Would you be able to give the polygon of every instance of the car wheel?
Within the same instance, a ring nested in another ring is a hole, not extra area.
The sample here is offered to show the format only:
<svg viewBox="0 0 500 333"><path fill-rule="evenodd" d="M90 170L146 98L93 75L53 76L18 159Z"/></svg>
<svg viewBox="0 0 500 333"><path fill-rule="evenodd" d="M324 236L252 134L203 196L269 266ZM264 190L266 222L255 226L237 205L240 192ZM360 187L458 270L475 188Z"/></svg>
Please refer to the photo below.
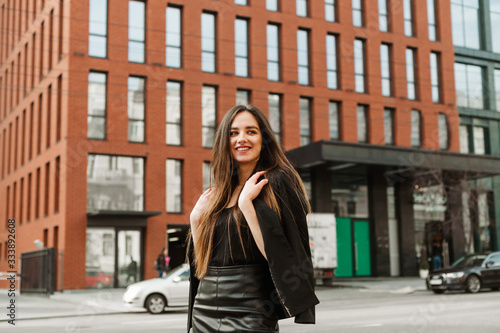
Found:
<svg viewBox="0 0 500 333"><path fill-rule="evenodd" d="M481 281L477 275L471 275L466 281L466 291L470 293L478 293L481 288Z"/></svg>
<svg viewBox="0 0 500 333"><path fill-rule="evenodd" d="M437 289L439 290L433 290L432 289L433 293L438 294L442 294L446 291L445 290L441 290Z"/></svg>
<svg viewBox="0 0 500 333"><path fill-rule="evenodd" d="M103 283L99 281L96 286L96 288L101 289L103 288Z"/></svg>
<svg viewBox="0 0 500 333"><path fill-rule="evenodd" d="M162 295L158 294L153 294L149 296L148 296L145 303L145 307L149 313L153 314L159 314L163 312L166 305L166 301L164 297Z"/></svg>

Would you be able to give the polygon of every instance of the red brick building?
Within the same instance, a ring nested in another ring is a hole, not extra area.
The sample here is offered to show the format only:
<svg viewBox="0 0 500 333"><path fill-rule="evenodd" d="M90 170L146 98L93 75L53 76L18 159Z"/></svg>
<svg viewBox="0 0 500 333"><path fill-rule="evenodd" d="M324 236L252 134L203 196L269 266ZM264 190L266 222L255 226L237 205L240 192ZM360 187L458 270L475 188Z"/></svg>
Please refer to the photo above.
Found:
<svg viewBox="0 0 500 333"><path fill-rule="evenodd" d="M0 146L1 152L0 179L0 271L7 271L7 219L16 218L16 256L35 249L36 238L57 251L56 289L86 288L86 272L100 272L114 277L113 287L129 283L127 268L132 260L138 263L135 280L156 276L152 265L161 249L168 245L174 265L183 261L183 238L189 222L189 213L207 181L214 127L237 100L249 101L269 114L285 151L295 158L310 192L314 211L333 212L345 222L367 228L365 271L350 271L348 266L358 260L350 253L344 276L416 274L413 206L409 203L414 184L401 166L431 168L420 159L440 159L445 169L460 173L463 156L459 155L458 113L455 102L450 2L436 1L434 21L429 18L426 1L343 1L180 0L170 1L66 0L24 1L0 0ZM476 157L467 164L489 173L488 164ZM387 206L395 198L395 217ZM348 179L342 184L326 179ZM435 38L429 38L429 29L436 32ZM387 226L390 219L395 220L393 227Z"/></svg>

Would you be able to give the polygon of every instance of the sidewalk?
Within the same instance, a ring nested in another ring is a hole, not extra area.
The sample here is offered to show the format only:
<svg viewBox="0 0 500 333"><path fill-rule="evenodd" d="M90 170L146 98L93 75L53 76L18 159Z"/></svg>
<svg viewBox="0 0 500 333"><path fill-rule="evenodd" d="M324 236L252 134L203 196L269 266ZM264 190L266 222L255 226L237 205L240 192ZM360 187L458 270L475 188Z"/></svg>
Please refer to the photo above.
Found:
<svg viewBox="0 0 500 333"><path fill-rule="evenodd" d="M146 312L146 310L126 307L121 300L125 291L124 287L117 289L108 289L68 290L61 292L57 292L49 296L42 296L26 294L20 295L17 290L15 299L16 313L16 320L31 319L38 319L60 317L85 316L132 312ZM400 277L386 278L367 278L335 279L331 286L318 286L318 292L325 292L331 288L354 288L364 292L368 292L405 294L426 290L425 279ZM7 289L0 289L0 307L4 308L10 304ZM10 320L5 314L1 314L0 322Z"/></svg>

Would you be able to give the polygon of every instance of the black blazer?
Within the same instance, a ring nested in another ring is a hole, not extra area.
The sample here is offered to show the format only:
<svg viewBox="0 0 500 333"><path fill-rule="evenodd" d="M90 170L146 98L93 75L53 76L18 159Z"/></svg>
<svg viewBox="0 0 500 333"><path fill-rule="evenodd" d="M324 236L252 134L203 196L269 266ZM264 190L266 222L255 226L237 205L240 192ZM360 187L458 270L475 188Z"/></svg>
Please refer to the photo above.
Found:
<svg viewBox="0 0 500 333"><path fill-rule="evenodd" d="M291 183L284 174L280 173L270 178L268 186L272 186L277 199L281 215L274 211L259 197L254 200L254 205L263 237L268 264L276 293L279 297L280 309L276 309L275 313L280 319L295 317L295 323L315 323L315 307L319 302L314 292L314 279L306 218L299 196L292 190ZM188 332L191 327L192 311L199 281L194 274L195 268L193 264L194 255L192 241L188 249L188 256L191 267L190 278L189 306L188 317Z"/></svg>

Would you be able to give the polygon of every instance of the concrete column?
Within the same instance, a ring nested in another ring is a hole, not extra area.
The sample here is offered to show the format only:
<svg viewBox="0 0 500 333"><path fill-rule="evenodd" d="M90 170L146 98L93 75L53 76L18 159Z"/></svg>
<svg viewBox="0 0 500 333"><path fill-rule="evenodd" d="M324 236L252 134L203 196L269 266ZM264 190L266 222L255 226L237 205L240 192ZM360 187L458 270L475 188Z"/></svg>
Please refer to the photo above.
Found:
<svg viewBox="0 0 500 333"><path fill-rule="evenodd" d="M331 172L327 170L326 165L322 165L315 168L312 173L313 193L313 205L312 209L314 212L331 213L333 212L333 207L331 197Z"/></svg>
<svg viewBox="0 0 500 333"><path fill-rule="evenodd" d="M384 176L384 167L371 166L368 171L369 213L372 223L371 231L372 231L371 243L372 255L372 271L374 276L390 276L390 260L389 245L388 222L387 182Z"/></svg>
<svg viewBox="0 0 500 333"><path fill-rule="evenodd" d="M405 179L404 182L398 183L395 186L396 212L399 228L400 254L400 262L401 276L418 276L418 268L416 259L415 244L415 230L413 204L413 184L409 179Z"/></svg>
<svg viewBox="0 0 500 333"><path fill-rule="evenodd" d="M449 245L449 255L450 263L452 263L456 260L465 255L465 242L462 200L462 190L461 186L453 186L451 187L447 187L447 204L446 202L447 210L445 216L446 216L446 220L444 228L445 230L445 238L451 239L451 243Z"/></svg>

